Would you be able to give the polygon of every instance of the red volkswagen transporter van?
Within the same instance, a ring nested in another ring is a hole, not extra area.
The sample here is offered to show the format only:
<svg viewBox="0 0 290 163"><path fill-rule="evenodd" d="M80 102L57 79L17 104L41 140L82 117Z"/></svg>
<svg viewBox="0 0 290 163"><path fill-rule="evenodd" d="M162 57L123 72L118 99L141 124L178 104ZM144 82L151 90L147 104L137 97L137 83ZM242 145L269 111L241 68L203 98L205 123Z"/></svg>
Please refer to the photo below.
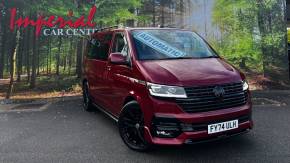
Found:
<svg viewBox="0 0 290 163"><path fill-rule="evenodd" d="M243 74L217 54L210 45L194 32L184 30L167 28L120 28L116 29L108 28L96 32L88 42L84 58L83 90L84 108L88 111L96 107L118 122L120 136L128 147L134 150L141 151L147 150L152 145L177 145L198 143L235 135L246 132L254 126L251 117L251 103L249 91L249 87Z"/></svg>

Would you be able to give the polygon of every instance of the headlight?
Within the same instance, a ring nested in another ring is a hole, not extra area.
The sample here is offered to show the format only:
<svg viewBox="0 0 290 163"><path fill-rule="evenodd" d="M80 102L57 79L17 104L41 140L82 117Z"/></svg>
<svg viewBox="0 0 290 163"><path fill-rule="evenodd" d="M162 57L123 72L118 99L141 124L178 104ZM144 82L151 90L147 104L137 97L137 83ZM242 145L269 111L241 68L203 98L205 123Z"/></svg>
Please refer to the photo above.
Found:
<svg viewBox="0 0 290 163"><path fill-rule="evenodd" d="M245 91L249 89L249 86L247 82L245 81L243 81L243 91Z"/></svg>
<svg viewBox="0 0 290 163"><path fill-rule="evenodd" d="M184 88L175 86L171 86L161 85L150 83L147 82L147 86L151 95L153 96L164 97L181 98L187 98L186 92L185 92Z"/></svg>

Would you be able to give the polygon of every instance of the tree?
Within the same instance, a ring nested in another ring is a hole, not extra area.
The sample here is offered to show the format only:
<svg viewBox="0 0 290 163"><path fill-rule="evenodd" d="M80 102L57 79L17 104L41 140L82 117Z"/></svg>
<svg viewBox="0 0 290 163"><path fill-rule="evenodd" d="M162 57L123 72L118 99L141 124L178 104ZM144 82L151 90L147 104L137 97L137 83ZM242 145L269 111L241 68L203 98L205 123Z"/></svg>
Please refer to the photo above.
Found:
<svg viewBox="0 0 290 163"><path fill-rule="evenodd" d="M221 1L215 1L214 5L213 16L213 21L215 25L217 25L221 33L221 37L217 41L216 49L217 48L221 55L222 54L233 63L240 66L242 68L247 69L247 65L251 67L252 66L261 71L262 70L261 66L262 64L261 62L262 54L257 41L258 36L255 31L257 27L256 20L256 13L253 8L253 1L246 1L242 0L236 1L219 0Z"/></svg>
<svg viewBox="0 0 290 163"><path fill-rule="evenodd" d="M5 8L1 10L1 32L2 30L1 35L1 43L0 60L0 79L3 79L4 75L5 62L6 46L7 28L6 29L5 22L6 24L8 20L6 14L4 10L5 10Z"/></svg>
<svg viewBox="0 0 290 163"><path fill-rule="evenodd" d="M266 78L279 82L279 80L286 78L279 74L285 74L286 60L287 60L286 45L286 26L284 18L285 12L285 6L283 0L238 0L236 1L220 0L214 2L213 16L213 21L220 31L221 35L218 40L213 43L221 54L222 54L236 65L245 70L251 70L259 73L263 73Z"/></svg>
<svg viewBox="0 0 290 163"><path fill-rule="evenodd" d="M16 59L17 61L17 82L20 82L21 80L21 76L23 69L22 71L23 65L23 56L24 46L24 42L22 38L26 37L25 36L23 30L19 30L21 31L20 41L18 50L17 54L18 54Z"/></svg>
<svg viewBox="0 0 290 163"><path fill-rule="evenodd" d="M20 31L18 29L16 36L16 40L15 47L11 56L10 73L10 78L9 87L7 91L6 98L6 99L10 99L13 89L14 83L13 85L14 81L15 72L16 62L16 58L19 46L20 35Z"/></svg>
<svg viewBox="0 0 290 163"><path fill-rule="evenodd" d="M98 10L95 20L99 25L101 24L107 26L111 25L115 25L119 23L121 23L125 24L127 20L138 20L138 16L133 12L129 9L133 9L141 7L141 1L139 0L99 0L101 1L96 1L95 5L97 6Z"/></svg>
<svg viewBox="0 0 290 163"><path fill-rule="evenodd" d="M56 55L56 75L59 76L60 74L60 58L61 52L62 38L60 35L59 37L58 40L59 38L58 47L58 51Z"/></svg>
<svg viewBox="0 0 290 163"><path fill-rule="evenodd" d="M76 73L78 78L81 78L82 72L82 54L83 48L82 43L83 45L83 41L84 40L80 39L79 40L77 43L77 58Z"/></svg>
<svg viewBox="0 0 290 163"><path fill-rule="evenodd" d="M30 57L31 59L30 55L31 41L31 30L29 27L26 31L27 35L25 36L28 36L24 39L26 39L25 46L26 47L25 54L25 59L26 69L27 79L27 83L31 82L30 81L30 73L31 75L30 71L31 73L30 69L31 65L30 67Z"/></svg>
<svg viewBox="0 0 290 163"><path fill-rule="evenodd" d="M285 41L285 29L283 30L286 26L285 27L284 17L283 2L275 0L256 0L257 17L259 32L261 39L261 43L260 41L261 48L263 55L263 64L264 76L270 78L273 68L281 66L286 67L287 63L285 61L287 58L286 52L284 47L286 46ZM271 79L277 79L276 77Z"/></svg>
<svg viewBox="0 0 290 163"><path fill-rule="evenodd" d="M69 48L69 52L68 67L68 73L70 76L71 72L72 65L73 53L73 40L71 37Z"/></svg>
<svg viewBox="0 0 290 163"><path fill-rule="evenodd" d="M34 37L31 39L33 40L32 45L33 43L32 47L33 45L32 60L32 66L31 77L30 84L30 88L33 88L31 89L35 88L36 80L36 71L37 55L38 57L37 50L37 38L35 34Z"/></svg>

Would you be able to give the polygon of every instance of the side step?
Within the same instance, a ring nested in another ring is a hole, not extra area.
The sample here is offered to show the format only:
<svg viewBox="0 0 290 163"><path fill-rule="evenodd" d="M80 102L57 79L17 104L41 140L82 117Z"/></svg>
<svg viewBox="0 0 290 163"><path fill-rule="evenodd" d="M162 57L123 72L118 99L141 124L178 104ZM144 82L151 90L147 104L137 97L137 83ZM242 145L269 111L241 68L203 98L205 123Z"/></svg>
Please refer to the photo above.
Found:
<svg viewBox="0 0 290 163"><path fill-rule="evenodd" d="M118 118L111 113L105 110L105 109L98 105L94 103L92 104L99 110L104 113L115 121L118 122Z"/></svg>

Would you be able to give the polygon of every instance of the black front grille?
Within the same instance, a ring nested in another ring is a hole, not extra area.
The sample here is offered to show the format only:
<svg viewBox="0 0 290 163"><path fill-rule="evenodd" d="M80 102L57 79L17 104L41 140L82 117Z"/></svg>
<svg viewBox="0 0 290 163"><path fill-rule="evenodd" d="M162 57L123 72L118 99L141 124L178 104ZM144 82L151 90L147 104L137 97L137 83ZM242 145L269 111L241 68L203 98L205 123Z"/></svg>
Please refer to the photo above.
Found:
<svg viewBox="0 0 290 163"><path fill-rule="evenodd" d="M246 104L248 98L247 96L247 92L243 90L243 84L242 82L239 82L235 83L226 84L218 85L207 86L193 87L189 87L185 88L186 93L188 97L184 99L180 98L176 99L177 104L186 112L191 113L199 112L203 112L228 108L241 106ZM214 90L217 86L224 89L224 95L221 97L217 97L214 92Z"/></svg>

